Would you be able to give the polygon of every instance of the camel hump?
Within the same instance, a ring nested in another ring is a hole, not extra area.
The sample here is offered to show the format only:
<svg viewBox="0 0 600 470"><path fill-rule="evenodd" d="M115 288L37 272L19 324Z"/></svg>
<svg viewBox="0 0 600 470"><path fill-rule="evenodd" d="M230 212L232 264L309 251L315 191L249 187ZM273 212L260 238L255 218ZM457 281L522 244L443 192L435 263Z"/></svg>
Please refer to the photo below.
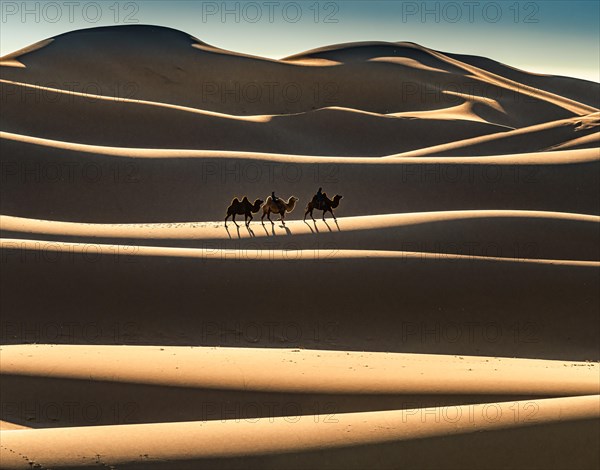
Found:
<svg viewBox="0 0 600 470"><path fill-rule="evenodd" d="M244 196L242 200L242 202L250 202L247 197L248 196Z"/></svg>
<svg viewBox="0 0 600 470"><path fill-rule="evenodd" d="M231 202L231 204L238 204L240 202L238 198L236 197L235 196Z"/></svg>

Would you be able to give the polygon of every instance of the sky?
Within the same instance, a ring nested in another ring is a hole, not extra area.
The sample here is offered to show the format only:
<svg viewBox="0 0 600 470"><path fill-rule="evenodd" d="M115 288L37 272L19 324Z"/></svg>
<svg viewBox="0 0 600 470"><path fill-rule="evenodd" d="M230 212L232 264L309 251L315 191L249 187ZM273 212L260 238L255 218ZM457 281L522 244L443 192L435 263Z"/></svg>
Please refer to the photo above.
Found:
<svg viewBox="0 0 600 470"><path fill-rule="evenodd" d="M411 41L439 51L485 56L526 71L571 76L600 82L600 2L596 0L490 1L406 1L402 0L282 1L114 1L1 1L0 36L0 54L4 55L44 39L73 30L101 26L128 24L154 24L182 30L214 46L243 53L272 58L280 58L324 45L360 41Z"/></svg>

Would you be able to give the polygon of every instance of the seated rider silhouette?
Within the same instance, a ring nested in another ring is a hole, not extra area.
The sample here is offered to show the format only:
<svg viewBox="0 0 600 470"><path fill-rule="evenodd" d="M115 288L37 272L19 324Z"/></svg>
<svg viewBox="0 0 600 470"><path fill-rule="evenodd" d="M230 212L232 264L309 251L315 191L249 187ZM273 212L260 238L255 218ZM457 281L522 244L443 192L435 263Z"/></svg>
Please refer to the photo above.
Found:
<svg viewBox="0 0 600 470"><path fill-rule="evenodd" d="M276 196L274 190L271 195L272 200L280 210L282 205L280 199Z"/></svg>
<svg viewBox="0 0 600 470"><path fill-rule="evenodd" d="M317 192L315 196L316 207L319 208L321 208L325 200L325 198L322 192L322 188L320 187Z"/></svg>

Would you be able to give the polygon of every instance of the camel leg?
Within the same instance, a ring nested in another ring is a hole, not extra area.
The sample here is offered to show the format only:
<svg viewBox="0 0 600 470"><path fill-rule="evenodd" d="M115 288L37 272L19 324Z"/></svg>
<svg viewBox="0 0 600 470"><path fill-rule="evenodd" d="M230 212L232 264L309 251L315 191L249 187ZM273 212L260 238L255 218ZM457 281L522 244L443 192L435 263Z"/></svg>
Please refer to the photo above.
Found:
<svg viewBox="0 0 600 470"><path fill-rule="evenodd" d="M268 209L267 216L268 220L270 221L273 226L274 224L275 223L271 220L270 215L271 211L272 210Z"/></svg>
<svg viewBox="0 0 600 470"><path fill-rule="evenodd" d="M236 223L235 218L236 214L234 213L233 212L232 219L233 223L237 226L238 226L237 221Z"/></svg>
<svg viewBox="0 0 600 470"><path fill-rule="evenodd" d="M325 217L327 210L323 210L322 220L325 221Z"/></svg>
<svg viewBox="0 0 600 470"><path fill-rule="evenodd" d="M253 219L253 217L251 213L247 215L247 218L249 218L249 220L247 220L246 225L249 225L250 223Z"/></svg>
<svg viewBox="0 0 600 470"><path fill-rule="evenodd" d="M333 211L333 209L330 209L330 211L335 221L336 219L337 221L337 219Z"/></svg>
<svg viewBox="0 0 600 470"><path fill-rule="evenodd" d="M227 214L227 216L225 218L225 226L227 226L227 221L231 214Z"/></svg>
<svg viewBox="0 0 600 470"><path fill-rule="evenodd" d="M311 218L313 218L312 213L313 208L314 208L310 202L307 206L306 211L304 215L304 221L306 218L306 214L307 216L310 212Z"/></svg>
<svg viewBox="0 0 600 470"><path fill-rule="evenodd" d="M284 216L285 218L285 210L284 212L280 212L280 220L282 223L282 225L285 225Z"/></svg>

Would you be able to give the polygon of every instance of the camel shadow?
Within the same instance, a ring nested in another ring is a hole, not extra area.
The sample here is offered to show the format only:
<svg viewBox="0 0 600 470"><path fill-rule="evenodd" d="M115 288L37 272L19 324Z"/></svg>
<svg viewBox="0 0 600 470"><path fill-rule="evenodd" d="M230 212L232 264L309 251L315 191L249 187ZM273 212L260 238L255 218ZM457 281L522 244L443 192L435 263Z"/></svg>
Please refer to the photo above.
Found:
<svg viewBox="0 0 600 470"><path fill-rule="evenodd" d="M251 238L254 238L255 237L255 233L254 232L251 228L250 225L247 225L246 227Z"/></svg>
<svg viewBox="0 0 600 470"><path fill-rule="evenodd" d="M323 222L327 227L330 233L331 231L332 233L332 230L330 226L324 218L323 221Z"/></svg>
<svg viewBox="0 0 600 470"><path fill-rule="evenodd" d="M271 227L271 231L269 232L267 227L268 225L263 222L261 222L263 229L264 230L266 235L269 236L273 236L273 237L277 236L275 232L275 225L272 221L270 227Z"/></svg>
<svg viewBox="0 0 600 470"><path fill-rule="evenodd" d="M271 236L270 235L265 224L263 223L265 222L261 222L261 225L263 229L264 230L267 237Z"/></svg>
<svg viewBox="0 0 600 470"><path fill-rule="evenodd" d="M229 228L227 224L225 224L225 229L228 235L229 239L232 239L231 232L230 234Z"/></svg>
<svg viewBox="0 0 600 470"><path fill-rule="evenodd" d="M292 235L291 231L286 225L282 224L277 225L275 222L271 222L271 231L269 232L268 228L268 224L265 223L261 221L261 225L263 229L265 232L266 236L273 236L273 237L277 236L276 230L276 226L278 228L284 229L287 235Z"/></svg>
<svg viewBox="0 0 600 470"><path fill-rule="evenodd" d="M302 221L308 226L311 232L312 233L313 233L314 235L315 231L306 220Z"/></svg>
<svg viewBox="0 0 600 470"><path fill-rule="evenodd" d="M334 219L335 224L338 230L338 232L341 232L341 229L337 220L338 219Z"/></svg>

